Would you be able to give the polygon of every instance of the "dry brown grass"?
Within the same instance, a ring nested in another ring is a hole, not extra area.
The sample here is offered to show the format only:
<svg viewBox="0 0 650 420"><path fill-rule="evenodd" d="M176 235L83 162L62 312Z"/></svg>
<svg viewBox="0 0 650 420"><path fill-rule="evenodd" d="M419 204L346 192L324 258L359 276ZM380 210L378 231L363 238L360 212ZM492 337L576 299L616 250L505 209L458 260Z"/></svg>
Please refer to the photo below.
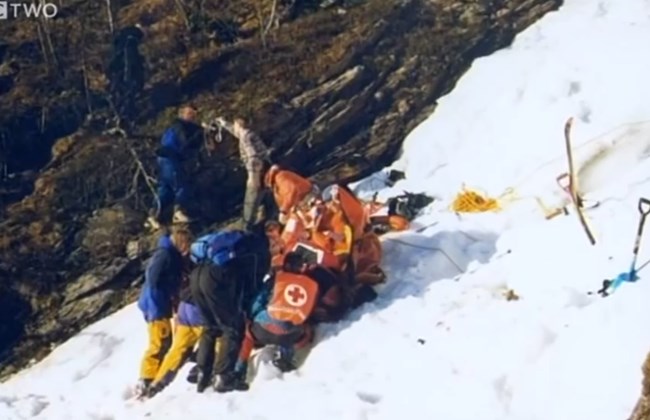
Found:
<svg viewBox="0 0 650 420"><path fill-rule="evenodd" d="M8 250L12 242L12 240L9 236L9 235L3 233L3 234L0 235L0 251L4 251L3 252Z"/></svg>
<svg viewBox="0 0 650 420"><path fill-rule="evenodd" d="M173 0L138 0L124 7L119 12L116 21L119 27L134 25L138 23L146 27L150 26L158 22L165 17L178 13Z"/></svg>

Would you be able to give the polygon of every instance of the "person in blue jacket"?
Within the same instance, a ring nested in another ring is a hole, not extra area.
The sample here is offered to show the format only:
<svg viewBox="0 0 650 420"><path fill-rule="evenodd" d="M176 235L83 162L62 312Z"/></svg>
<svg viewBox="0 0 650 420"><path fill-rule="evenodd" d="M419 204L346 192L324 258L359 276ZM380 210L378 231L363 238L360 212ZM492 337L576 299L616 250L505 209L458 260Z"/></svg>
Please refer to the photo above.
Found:
<svg viewBox="0 0 650 420"><path fill-rule="evenodd" d="M142 313L147 324L148 332L148 345L141 363L140 376L137 393L143 395L148 389L151 383L155 379L163 359L171 344L172 333L171 320L178 297L183 275L184 259L188 254L192 240L191 235L187 229L177 229L170 236L164 235L159 239L158 247L147 265L144 276L145 280L138 301L138 306Z"/></svg>
<svg viewBox="0 0 650 420"><path fill-rule="evenodd" d="M160 146L157 151L158 177L158 203L147 221L153 228L158 229L163 221L167 220L171 209L173 208L173 222L182 223L190 222L187 213L187 208L189 200L189 187L185 167L185 163L203 143L204 138L202 126L196 123L197 109L192 105L184 105L180 109L177 117L169 128L162 135Z"/></svg>

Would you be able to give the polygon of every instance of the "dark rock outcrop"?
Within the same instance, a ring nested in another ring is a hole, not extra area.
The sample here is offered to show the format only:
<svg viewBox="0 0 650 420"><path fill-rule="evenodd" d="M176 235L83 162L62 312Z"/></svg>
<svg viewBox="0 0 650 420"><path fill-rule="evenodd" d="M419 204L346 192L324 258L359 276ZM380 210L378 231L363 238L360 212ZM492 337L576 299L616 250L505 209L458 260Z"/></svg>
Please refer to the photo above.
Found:
<svg viewBox="0 0 650 420"><path fill-rule="evenodd" d="M650 420L650 352L646 357L641 369L643 374L643 380L641 386L641 394L633 411L627 420Z"/></svg>
<svg viewBox="0 0 650 420"><path fill-rule="evenodd" d="M117 25L145 24L142 50L149 63L148 83L138 99L137 133L128 139L98 134L94 124L107 110L105 81L101 73L102 53L108 51L107 22L95 22L98 3L78 1L79 6L46 28L58 46L68 37L68 48L55 49L56 57L40 52L36 33L14 25L2 59L29 62L43 73L20 66L6 92L0 94L0 132L13 137L3 145L5 161L15 159L13 171L33 171L39 175L22 200L3 207L5 213L0 230L0 372L6 375L45 355L54 344L133 300L140 282L143 266L156 240L142 231L142 222L151 198L151 175L155 175L152 158L158 137L179 103L190 99L202 109L202 117L246 115L273 148L276 161L327 184L335 180L351 181L369 174L394 160L404 136L435 109L436 99L448 92L474 59L508 45L516 34L561 4L561 0L367 0L342 11L336 8L302 13L261 37L253 1L214 2L214 10L204 11L203 19L227 15L240 25L235 44L222 45L196 31L168 1L134 1L114 11ZM215 155L201 154L190 169L195 181L198 231L224 223L239 213L245 175L236 158L235 144L226 138ZM34 133L39 117L55 121ZM30 159L22 148L27 138L36 154ZM71 44L83 49L80 57L76 53ZM69 70L62 73L61 64L69 63ZM64 74L53 85L53 74ZM85 32L74 31L80 24ZM9 102L22 100L19 106Z"/></svg>

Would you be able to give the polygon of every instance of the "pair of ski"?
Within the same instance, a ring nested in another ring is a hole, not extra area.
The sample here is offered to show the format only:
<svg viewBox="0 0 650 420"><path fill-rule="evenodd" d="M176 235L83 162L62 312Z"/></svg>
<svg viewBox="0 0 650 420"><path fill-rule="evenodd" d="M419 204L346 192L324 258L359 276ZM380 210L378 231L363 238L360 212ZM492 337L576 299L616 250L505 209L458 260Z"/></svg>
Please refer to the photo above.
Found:
<svg viewBox="0 0 650 420"><path fill-rule="evenodd" d="M570 136L570 132L574 118L569 118L565 124L564 130L569 172L558 177L557 180L559 185L570 195L572 203L580 222L592 246L596 243L595 236L587 218L584 213L584 203L578 192L577 176L573 160L572 150ZM644 198L640 198L638 204L638 209L640 217L634 244L632 262L629 271L620 273L617 277L611 280L604 280L602 288L596 292L605 297L612 293L624 282L633 282L638 279L637 274L636 263L646 217L650 214L650 200ZM561 182L568 179L568 185Z"/></svg>
<svg viewBox="0 0 650 420"><path fill-rule="evenodd" d="M572 116L566 121L564 129L565 144L568 162L568 172L557 177L557 182L564 191L569 195L577 216L588 238L591 245L596 245L596 240L593 230L584 212L585 208L583 197L579 196L577 173L574 163L572 150L570 133L573 122ZM566 214L568 214L565 207L547 215L547 220L557 215L562 211ZM598 207L597 203L589 208Z"/></svg>

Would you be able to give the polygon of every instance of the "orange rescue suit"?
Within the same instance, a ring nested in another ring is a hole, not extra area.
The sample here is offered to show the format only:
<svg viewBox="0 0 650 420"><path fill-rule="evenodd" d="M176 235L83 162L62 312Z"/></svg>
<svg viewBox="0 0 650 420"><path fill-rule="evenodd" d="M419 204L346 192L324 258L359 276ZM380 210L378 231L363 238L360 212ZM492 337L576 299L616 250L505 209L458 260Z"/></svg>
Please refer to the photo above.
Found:
<svg viewBox="0 0 650 420"><path fill-rule="evenodd" d="M309 194L313 188L313 183L309 180L289 170L273 169L266 174L264 181L267 187L272 188L274 199L281 213L287 214Z"/></svg>

